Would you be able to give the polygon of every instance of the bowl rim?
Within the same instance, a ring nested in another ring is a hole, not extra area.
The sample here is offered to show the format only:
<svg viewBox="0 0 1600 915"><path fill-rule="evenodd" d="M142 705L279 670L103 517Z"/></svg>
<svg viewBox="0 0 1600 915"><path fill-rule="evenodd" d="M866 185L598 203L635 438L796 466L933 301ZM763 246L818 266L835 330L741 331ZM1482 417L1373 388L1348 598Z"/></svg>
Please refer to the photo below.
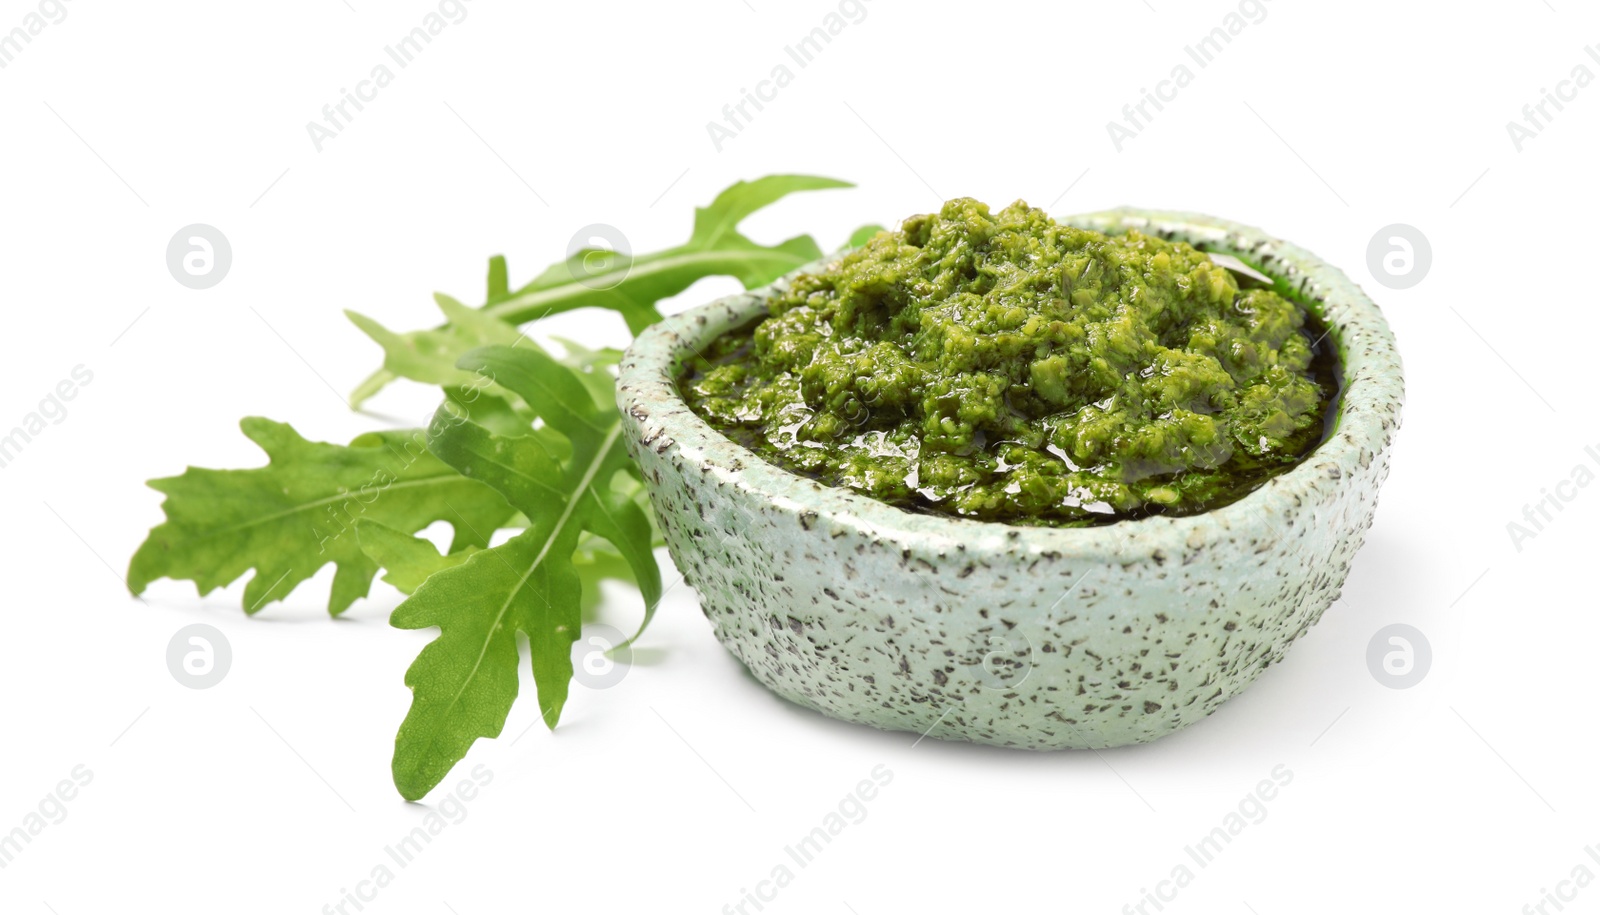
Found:
<svg viewBox="0 0 1600 915"><path fill-rule="evenodd" d="M846 527L908 547L929 547L941 556L951 549L978 551L997 548L1130 562L1176 553L1218 539L1236 539L1244 532L1265 536L1308 505L1330 501L1390 446L1404 397L1402 364L1390 329L1379 307L1342 272L1305 250L1252 227L1201 214L1124 207L1057 219L1063 223L1112 233L1132 229L1237 256L1288 285L1315 308L1334 340L1342 379L1335 429L1300 463L1232 503L1194 515L1152 516L1081 528L1018 525L931 513L914 513L846 489L827 486L784 469L723 435L689 408L677 390L680 361L717 336L749 320L796 275L825 267L848 252L840 251L791 271L771 284L720 298L669 317L641 332L622 356L617 387L618 405L642 445L693 462L700 470L777 509L805 517L806 526Z"/></svg>

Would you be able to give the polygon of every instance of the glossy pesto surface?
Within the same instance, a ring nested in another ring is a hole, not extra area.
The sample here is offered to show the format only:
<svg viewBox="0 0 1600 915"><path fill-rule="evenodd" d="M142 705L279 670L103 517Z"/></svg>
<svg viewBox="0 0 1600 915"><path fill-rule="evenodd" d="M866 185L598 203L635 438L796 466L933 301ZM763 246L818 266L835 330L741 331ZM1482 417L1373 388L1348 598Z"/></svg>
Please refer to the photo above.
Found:
<svg viewBox="0 0 1600 915"><path fill-rule="evenodd" d="M1337 387L1330 347L1304 306L1267 288L1241 290L1234 275L1188 245L1130 232L1112 236L1060 224L1020 201L997 212L967 197L880 234L824 272L801 275L771 301L769 317L720 339L685 367L680 389L691 408L714 426L781 467L906 508L1011 523L1086 525L1160 513L1190 514L1229 503L1295 464L1319 442Z"/></svg>

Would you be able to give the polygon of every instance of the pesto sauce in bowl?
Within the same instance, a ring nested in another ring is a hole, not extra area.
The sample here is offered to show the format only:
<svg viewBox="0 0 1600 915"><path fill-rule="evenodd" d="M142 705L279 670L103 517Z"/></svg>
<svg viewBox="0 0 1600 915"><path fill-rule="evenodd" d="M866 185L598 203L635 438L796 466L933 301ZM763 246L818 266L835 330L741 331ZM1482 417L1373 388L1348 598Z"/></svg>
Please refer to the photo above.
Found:
<svg viewBox="0 0 1600 915"><path fill-rule="evenodd" d="M1322 441L1338 390L1335 353L1316 317L1283 289L1241 289L1234 275L1192 246L1130 231L1116 236L1064 225L1019 201L997 212L970 198L957 198L936 214L913 216L817 273L801 274L769 302L769 316L723 336L685 365L679 386L687 405L716 429L779 467L910 510L1008 523L1079 527L1159 514L1193 515L1233 502L1299 462Z"/></svg>

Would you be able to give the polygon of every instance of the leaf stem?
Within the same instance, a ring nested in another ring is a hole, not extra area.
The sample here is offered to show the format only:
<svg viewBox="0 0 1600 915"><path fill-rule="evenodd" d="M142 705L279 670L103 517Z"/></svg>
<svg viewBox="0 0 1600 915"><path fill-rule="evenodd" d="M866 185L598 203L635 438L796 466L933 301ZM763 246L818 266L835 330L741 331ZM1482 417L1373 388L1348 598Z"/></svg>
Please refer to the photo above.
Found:
<svg viewBox="0 0 1600 915"><path fill-rule="evenodd" d="M773 264L790 269L802 266L805 260L784 252L769 249L698 251L678 249L649 259L626 262L623 266L591 276L589 285L575 281L522 293L483 308L484 313L512 324L521 324L567 310L592 304L589 300L596 291L605 291L608 281L616 286L687 266L702 266L709 273L727 273L738 276L747 273L752 264Z"/></svg>

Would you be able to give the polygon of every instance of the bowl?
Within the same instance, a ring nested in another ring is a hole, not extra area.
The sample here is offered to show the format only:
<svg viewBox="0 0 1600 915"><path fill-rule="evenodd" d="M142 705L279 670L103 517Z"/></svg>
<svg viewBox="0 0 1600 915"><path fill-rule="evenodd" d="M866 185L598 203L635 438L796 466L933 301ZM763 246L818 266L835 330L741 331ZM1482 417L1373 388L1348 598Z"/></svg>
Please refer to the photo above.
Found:
<svg viewBox="0 0 1600 915"><path fill-rule="evenodd" d="M686 406L676 385L682 363L719 335L756 319L789 278L675 315L641 333L622 359L617 394L626 446L640 467L672 559L698 594L716 636L762 684L784 698L838 719L941 738L1032 749L1103 748L1151 741L1207 717L1282 657L1334 601L1373 518L1403 400L1402 364L1380 309L1342 273L1306 251L1250 227L1202 215L1120 209L1060 220L1109 233L1132 229L1235 256L1280 280L1320 314L1338 353L1342 388L1331 433L1304 461L1234 503L1189 517L1156 516L1089 528L1024 527L906 511L846 490L828 487L773 465L715 430ZM827 258L796 273L828 266Z"/></svg>

